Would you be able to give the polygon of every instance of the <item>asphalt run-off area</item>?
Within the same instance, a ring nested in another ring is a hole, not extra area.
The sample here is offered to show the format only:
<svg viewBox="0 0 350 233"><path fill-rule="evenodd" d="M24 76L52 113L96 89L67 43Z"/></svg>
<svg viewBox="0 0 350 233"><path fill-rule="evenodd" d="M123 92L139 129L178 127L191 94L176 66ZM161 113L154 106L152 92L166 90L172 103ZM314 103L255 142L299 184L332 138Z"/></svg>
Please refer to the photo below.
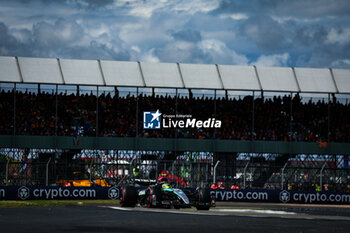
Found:
<svg viewBox="0 0 350 233"><path fill-rule="evenodd" d="M52 233L57 232L192 232L210 233L217 232L330 232L349 232L350 226L350 206L310 205L239 203L218 203L216 208L213 208L209 211L198 211L194 209L166 209L122 208L118 205L105 205L101 204L89 205L71 205L52 207L32 207L10 208L0 208L0 232L48 232Z"/></svg>

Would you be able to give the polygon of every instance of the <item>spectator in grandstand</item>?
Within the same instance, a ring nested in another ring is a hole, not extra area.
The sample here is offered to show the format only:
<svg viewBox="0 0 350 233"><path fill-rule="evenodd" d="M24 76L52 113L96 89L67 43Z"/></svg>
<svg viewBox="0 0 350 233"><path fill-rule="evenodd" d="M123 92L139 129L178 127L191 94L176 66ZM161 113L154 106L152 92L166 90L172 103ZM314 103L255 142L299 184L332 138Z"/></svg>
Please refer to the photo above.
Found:
<svg viewBox="0 0 350 233"><path fill-rule="evenodd" d="M131 95L121 96L117 94L112 97L109 93L100 95L98 99L99 117L96 123L96 97L93 93L81 95L59 93L57 97L58 101L57 118L56 117L56 98L54 94L44 93L16 92L16 103L14 99L14 92L1 90L0 95L1 99L0 106L0 134L14 134L14 127L17 135L48 135L71 136L74 132L78 132L79 136L96 136L96 128L100 137L136 137L156 137L209 139L211 138L241 140L301 141L316 142L325 142L329 136L330 141L345 142L350 142L350 104L332 103L328 106L328 102L322 101L315 102L311 101L303 102L300 96L296 95L292 99L288 96L276 96L272 98L255 98L254 103L254 131L252 128L253 116L252 112L253 100L251 96L231 99L221 98L215 100L211 97L198 97L190 96L186 97L156 96L141 95L137 98ZM190 114L195 118L203 120L214 117L222 121L222 129L178 129L144 130L142 115L143 111L147 111L160 109L162 113L171 114ZM14 123L14 103L15 103L16 117ZM328 122L330 122L330 134L328 135ZM328 120L328 107L330 110L330 120ZM290 114L291 104L292 103L292 114ZM138 106L138 117L136 107Z"/></svg>

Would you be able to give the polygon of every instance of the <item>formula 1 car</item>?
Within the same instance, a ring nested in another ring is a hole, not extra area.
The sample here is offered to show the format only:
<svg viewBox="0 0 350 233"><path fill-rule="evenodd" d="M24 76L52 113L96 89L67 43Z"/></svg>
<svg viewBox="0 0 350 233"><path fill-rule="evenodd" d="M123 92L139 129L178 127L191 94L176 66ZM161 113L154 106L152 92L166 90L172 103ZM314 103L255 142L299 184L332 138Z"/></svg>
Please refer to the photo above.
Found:
<svg viewBox="0 0 350 233"><path fill-rule="evenodd" d="M181 190L182 189L173 188L168 184L157 184L137 189L136 187L132 186L125 186L121 188L121 201L120 203L122 207L133 207L136 205L147 208L155 207L162 208L173 208L177 209L184 208L190 208L193 206L197 208L197 210L208 210L214 205L210 193L209 189L203 188L197 188L195 191L187 189Z"/></svg>
<svg viewBox="0 0 350 233"><path fill-rule="evenodd" d="M89 173L85 172L86 173L82 172L74 171L76 172L73 172L69 179L62 179L57 181L56 184L60 186L71 187L91 187L95 186L106 187L111 187L111 185L109 185L105 179L97 178L96 179L92 177L91 176Z"/></svg>

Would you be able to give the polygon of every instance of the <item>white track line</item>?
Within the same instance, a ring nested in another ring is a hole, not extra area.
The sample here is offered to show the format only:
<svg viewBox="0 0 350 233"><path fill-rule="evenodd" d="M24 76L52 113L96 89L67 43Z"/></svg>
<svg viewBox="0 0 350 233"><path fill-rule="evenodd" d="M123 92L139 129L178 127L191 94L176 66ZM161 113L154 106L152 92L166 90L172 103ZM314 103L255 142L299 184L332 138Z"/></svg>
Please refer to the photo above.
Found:
<svg viewBox="0 0 350 233"><path fill-rule="evenodd" d="M293 215L297 213L293 212L280 211L270 210L263 210L245 209L210 209L210 211L217 212L224 212L241 213L254 213L267 214L271 214L282 215L289 214Z"/></svg>
<svg viewBox="0 0 350 233"><path fill-rule="evenodd" d="M114 209L118 210L127 211L131 211L134 209L122 207L105 206L101 206L101 207Z"/></svg>
<svg viewBox="0 0 350 233"><path fill-rule="evenodd" d="M116 207L110 206L100 206L106 208L107 208L124 211L140 211L147 212L168 213L182 214L201 215L211 215L215 214L234 213L243 213L258 214L262 214L283 215L294 215L297 213L291 212L281 211L267 210L263 210L243 209L212 209L211 208L209 212L195 211L181 211L177 210L161 209L155 209L135 208Z"/></svg>
<svg viewBox="0 0 350 233"><path fill-rule="evenodd" d="M235 216L258 217L270 217L300 219L309 219L332 220L339 220L350 221L350 217L342 216L328 216L316 215L298 214L294 212L279 211L269 210L264 210L242 209L216 209L214 208L209 211L197 211L192 209L184 210L155 209L139 208L130 208L110 206L99 206L99 207L112 209L122 211L129 211L148 212L161 213L182 214L195 215L218 216Z"/></svg>
<svg viewBox="0 0 350 233"><path fill-rule="evenodd" d="M161 209L157 209L139 208L129 208L121 207L105 206L101 206L101 207L113 209L124 211L137 211L148 212L165 213L183 214L198 215L213 215L214 213L193 212L185 211L173 210Z"/></svg>

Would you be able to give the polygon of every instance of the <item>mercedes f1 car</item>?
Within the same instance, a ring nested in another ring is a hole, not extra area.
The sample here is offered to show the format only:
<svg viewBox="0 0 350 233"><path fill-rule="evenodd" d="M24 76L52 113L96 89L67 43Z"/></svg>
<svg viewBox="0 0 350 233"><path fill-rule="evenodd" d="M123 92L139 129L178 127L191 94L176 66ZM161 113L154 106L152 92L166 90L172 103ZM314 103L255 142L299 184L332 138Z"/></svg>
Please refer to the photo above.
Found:
<svg viewBox="0 0 350 233"><path fill-rule="evenodd" d="M184 190L171 187L169 184L157 184L146 187L140 188L142 187L137 188L133 186L125 186L121 188L121 201L120 203L122 207L133 207L136 205L147 208L155 207L166 208L173 208L177 209L182 208L190 208L193 206L197 208L197 210L209 210L214 204L211 197L209 189L203 188L198 188L194 190L188 189L184 189Z"/></svg>

